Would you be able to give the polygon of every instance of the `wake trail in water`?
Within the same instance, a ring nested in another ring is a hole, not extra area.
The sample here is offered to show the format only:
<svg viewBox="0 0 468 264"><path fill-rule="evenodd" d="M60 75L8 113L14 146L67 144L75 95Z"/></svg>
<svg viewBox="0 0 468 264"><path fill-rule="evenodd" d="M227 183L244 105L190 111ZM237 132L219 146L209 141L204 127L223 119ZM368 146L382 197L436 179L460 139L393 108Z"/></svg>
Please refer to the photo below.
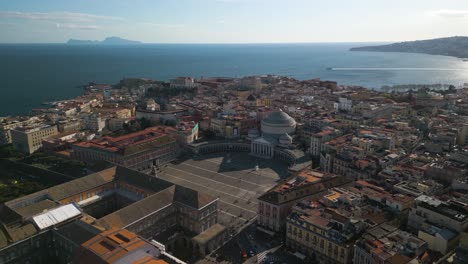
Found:
<svg viewBox="0 0 468 264"><path fill-rule="evenodd" d="M329 70L336 71L464 71L468 70L468 69L452 68L408 68L410 67L402 68L377 68L379 67L373 68L369 67L365 68L361 67L351 68L353 67L348 67L346 68L328 68Z"/></svg>

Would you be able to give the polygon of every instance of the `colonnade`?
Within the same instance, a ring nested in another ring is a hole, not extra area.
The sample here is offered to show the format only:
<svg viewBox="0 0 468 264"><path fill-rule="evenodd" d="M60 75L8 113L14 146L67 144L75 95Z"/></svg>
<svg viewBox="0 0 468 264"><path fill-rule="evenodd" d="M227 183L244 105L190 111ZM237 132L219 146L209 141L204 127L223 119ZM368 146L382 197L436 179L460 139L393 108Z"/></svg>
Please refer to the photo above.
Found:
<svg viewBox="0 0 468 264"><path fill-rule="evenodd" d="M252 145L252 153L255 155L257 155L269 157L273 157L274 153L274 149L271 145L254 143Z"/></svg>

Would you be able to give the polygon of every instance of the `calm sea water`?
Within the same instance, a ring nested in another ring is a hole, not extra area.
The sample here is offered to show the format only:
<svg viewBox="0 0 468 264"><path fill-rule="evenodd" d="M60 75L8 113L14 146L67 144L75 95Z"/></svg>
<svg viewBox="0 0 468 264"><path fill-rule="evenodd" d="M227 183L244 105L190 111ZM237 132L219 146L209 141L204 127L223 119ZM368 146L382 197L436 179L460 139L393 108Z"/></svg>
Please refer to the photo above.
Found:
<svg viewBox="0 0 468 264"><path fill-rule="evenodd" d="M379 88L383 85L418 83L446 83L458 85L468 82L468 62L464 62L457 58L416 54L353 52L348 51L350 47L363 45L362 44L284 44L206 45L170 45L110 46L68 46L64 44L30 45L0 45L0 116L28 113L31 108L40 106L42 102L69 98L80 94L81 90L75 87L89 82L106 83L115 83L123 77L143 77L164 80L179 76L207 77L214 76L223 76L238 77L247 75L270 74L284 75L302 79L320 78L337 81L341 84L362 85L371 88Z"/></svg>

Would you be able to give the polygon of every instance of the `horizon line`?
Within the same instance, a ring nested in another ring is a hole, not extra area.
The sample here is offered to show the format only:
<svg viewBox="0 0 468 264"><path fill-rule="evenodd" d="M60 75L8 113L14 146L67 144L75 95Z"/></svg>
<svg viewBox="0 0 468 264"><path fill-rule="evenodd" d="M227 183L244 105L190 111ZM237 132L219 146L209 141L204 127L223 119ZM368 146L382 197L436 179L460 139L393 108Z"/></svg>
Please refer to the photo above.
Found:
<svg viewBox="0 0 468 264"><path fill-rule="evenodd" d="M237 45L242 45L265 44L340 44L363 43L392 43L396 41L318 41L316 42L143 42L131 44L107 44L95 43L73 44L69 44L66 42L0 42L0 45L24 45L33 44L38 45L63 44L73 46L127 46L150 45L159 44L182 45Z"/></svg>

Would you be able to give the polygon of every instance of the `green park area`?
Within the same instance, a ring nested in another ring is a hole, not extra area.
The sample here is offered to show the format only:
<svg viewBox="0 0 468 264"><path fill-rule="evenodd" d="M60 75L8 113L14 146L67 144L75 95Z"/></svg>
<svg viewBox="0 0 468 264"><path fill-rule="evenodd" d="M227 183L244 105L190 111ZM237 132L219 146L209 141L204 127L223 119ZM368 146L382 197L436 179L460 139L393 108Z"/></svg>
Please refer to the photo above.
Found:
<svg viewBox="0 0 468 264"><path fill-rule="evenodd" d="M27 156L17 151L10 145L0 147L0 203L20 197L67 181L87 175L88 171L83 163L52 155L40 152Z"/></svg>

